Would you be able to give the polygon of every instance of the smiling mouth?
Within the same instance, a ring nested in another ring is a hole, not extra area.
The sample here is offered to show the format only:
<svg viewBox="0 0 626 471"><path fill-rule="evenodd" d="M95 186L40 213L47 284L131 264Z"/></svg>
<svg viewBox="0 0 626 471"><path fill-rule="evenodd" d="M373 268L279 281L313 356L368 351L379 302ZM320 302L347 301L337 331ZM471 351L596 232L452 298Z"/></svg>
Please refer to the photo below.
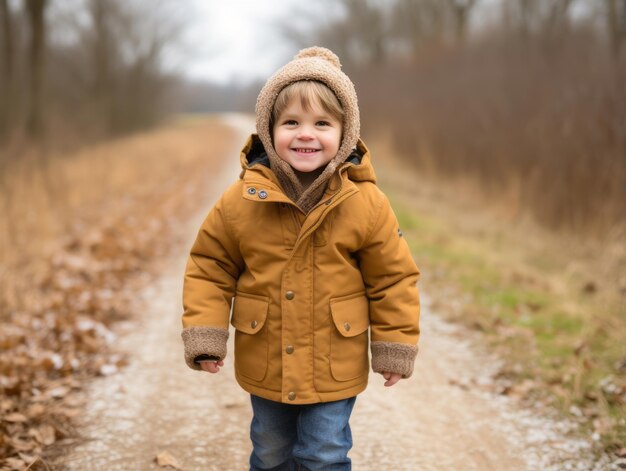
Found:
<svg viewBox="0 0 626 471"><path fill-rule="evenodd" d="M292 150L296 152L303 153L314 153L319 151L319 149L303 148L293 148Z"/></svg>

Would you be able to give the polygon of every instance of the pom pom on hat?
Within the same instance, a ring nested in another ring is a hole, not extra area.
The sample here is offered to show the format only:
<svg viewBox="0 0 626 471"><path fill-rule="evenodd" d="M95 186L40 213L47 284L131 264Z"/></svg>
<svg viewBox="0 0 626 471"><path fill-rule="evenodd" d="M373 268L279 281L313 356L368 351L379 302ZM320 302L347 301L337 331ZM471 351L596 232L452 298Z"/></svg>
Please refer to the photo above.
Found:
<svg viewBox="0 0 626 471"><path fill-rule="evenodd" d="M315 46L300 50L294 57L294 60L311 57L312 58L318 58L325 59L339 69L341 69L341 64L338 56L328 49L321 47Z"/></svg>

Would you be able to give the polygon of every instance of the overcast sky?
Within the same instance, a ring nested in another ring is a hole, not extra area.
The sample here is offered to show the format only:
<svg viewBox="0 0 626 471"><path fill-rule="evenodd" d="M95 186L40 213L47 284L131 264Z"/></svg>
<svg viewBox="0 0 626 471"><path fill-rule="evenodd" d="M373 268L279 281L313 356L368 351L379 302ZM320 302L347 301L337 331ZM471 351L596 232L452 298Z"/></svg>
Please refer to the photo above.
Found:
<svg viewBox="0 0 626 471"><path fill-rule="evenodd" d="M287 40L279 27L286 24L306 32L313 25L325 22L341 13L341 8L332 0L187 0L177 4L185 7L185 36L186 50L183 60L178 59L176 68L186 76L194 79L215 81L223 83L240 83L260 79L264 80L297 52L298 47ZM496 10L493 6L500 0L481 0L479 16L485 18Z"/></svg>
<svg viewBox="0 0 626 471"><path fill-rule="evenodd" d="M337 15L340 10L334 0L186 0L174 3L183 11L185 30L185 53L173 60L176 69L188 78L226 83L244 83L259 79L265 80L280 66L290 59L299 48L287 40L280 27L287 24L296 29L305 31L313 25L325 22ZM479 28L487 22L494 20L500 14L499 7L500 0L480 0L472 18L473 28ZM374 0L382 2L387 0Z"/></svg>
<svg viewBox="0 0 626 471"><path fill-rule="evenodd" d="M216 81L224 83L245 82L257 79L265 79L277 68L296 53L297 47L287 41L282 35L278 24L285 22L296 22L304 19L295 17L318 10L311 3L300 0L191 0L193 16L189 21L185 36L186 48L186 59L177 66L186 76L197 79Z"/></svg>

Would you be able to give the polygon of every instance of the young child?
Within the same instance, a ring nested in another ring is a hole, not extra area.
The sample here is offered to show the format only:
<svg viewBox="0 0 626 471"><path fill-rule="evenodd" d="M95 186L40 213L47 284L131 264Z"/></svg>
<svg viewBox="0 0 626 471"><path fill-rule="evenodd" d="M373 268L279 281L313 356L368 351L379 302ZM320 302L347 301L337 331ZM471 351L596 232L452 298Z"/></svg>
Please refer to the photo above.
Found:
<svg viewBox="0 0 626 471"><path fill-rule="evenodd" d="M183 328L186 364L193 369L217 373L225 363L229 318L235 330L235 377L242 388L251 394L253 417L250 434L253 446L250 462L251 470L326 469L339 470L352 469L347 454L353 443L348 421L357 395L367 387L369 367L368 330L371 337L372 370L383 375L389 387L412 374L419 334L419 299L416 285L419 273L387 199L377 186L369 152L359 137L359 111L353 83L341 70L339 58L326 48L314 47L305 49L270 78L261 91L256 104L256 130L241 152L241 178L222 195L203 223L191 251L185 274Z"/></svg>

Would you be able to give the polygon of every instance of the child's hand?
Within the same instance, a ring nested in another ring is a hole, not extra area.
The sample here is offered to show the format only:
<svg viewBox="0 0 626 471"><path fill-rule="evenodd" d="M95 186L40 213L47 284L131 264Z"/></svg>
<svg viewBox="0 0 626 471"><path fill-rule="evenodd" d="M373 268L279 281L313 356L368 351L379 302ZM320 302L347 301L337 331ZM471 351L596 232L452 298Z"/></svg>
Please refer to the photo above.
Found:
<svg viewBox="0 0 626 471"><path fill-rule="evenodd" d="M385 379L387 380L384 384L384 386L388 387L392 386L398 382L402 377L402 375L398 373L384 372L382 374Z"/></svg>
<svg viewBox="0 0 626 471"><path fill-rule="evenodd" d="M223 360L216 361L210 360L204 360L199 362L202 369L210 373L216 373L220 371L220 367L224 365L224 364Z"/></svg>

